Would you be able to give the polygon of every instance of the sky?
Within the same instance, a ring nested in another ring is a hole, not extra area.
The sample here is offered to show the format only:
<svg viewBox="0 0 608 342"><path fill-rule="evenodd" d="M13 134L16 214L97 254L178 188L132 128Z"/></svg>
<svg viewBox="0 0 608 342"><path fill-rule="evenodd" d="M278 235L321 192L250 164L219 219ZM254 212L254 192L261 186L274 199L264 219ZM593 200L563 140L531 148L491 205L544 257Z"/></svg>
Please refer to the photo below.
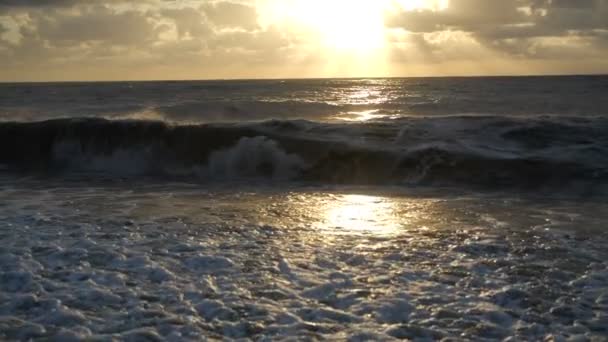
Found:
<svg viewBox="0 0 608 342"><path fill-rule="evenodd" d="M608 0L242 0L143 0L135 1L113 0L0 0L0 81L134 80L193 79L439 76L569 74L608 73Z"/></svg>

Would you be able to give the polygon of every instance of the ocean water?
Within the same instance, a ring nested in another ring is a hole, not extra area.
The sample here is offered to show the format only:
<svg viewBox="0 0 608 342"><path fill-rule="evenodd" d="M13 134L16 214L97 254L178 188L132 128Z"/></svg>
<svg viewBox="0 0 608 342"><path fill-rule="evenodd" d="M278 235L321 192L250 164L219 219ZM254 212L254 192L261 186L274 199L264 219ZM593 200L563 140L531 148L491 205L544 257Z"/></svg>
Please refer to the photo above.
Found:
<svg viewBox="0 0 608 342"><path fill-rule="evenodd" d="M14 84L0 84L0 339L161 340L239 339L246 340L506 340L605 341L608 334L608 76L573 76L567 77L368 79Z"/></svg>

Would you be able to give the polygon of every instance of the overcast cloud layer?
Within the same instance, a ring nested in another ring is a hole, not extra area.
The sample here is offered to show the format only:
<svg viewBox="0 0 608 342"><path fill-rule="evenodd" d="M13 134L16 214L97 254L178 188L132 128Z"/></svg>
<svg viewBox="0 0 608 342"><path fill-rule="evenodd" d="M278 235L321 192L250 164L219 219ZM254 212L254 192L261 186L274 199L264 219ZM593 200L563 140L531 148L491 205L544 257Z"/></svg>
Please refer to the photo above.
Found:
<svg viewBox="0 0 608 342"><path fill-rule="evenodd" d="M394 11L386 14L385 21L388 44L384 58L372 61L380 65L362 70L356 68L356 56L345 52L338 56L323 53L318 36L295 24L264 22L261 4L253 1L236 1L151 0L132 2L116 0L0 0L0 80L171 79L313 77L338 76L410 76L423 75L608 73L608 0L450 0L448 8L442 11L421 10L409 11Z"/></svg>

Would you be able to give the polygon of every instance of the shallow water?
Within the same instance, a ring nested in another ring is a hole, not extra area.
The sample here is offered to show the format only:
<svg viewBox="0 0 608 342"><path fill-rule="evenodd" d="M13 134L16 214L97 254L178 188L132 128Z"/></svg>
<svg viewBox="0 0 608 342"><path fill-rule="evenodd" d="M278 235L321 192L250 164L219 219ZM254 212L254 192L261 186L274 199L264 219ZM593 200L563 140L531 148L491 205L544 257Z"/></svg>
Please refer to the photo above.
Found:
<svg viewBox="0 0 608 342"><path fill-rule="evenodd" d="M0 335L8 340L44 337L111 338L143 338L175 340L198 340L202 337L279 340L288 338L372 340L461 338L467 340L487 339L538 340L549 336L601 340L608 335L608 298L607 203L600 199L467 192L433 188L361 187L233 182L211 184L114 181L84 183L62 179L20 179L17 183L3 178L0 194Z"/></svg>

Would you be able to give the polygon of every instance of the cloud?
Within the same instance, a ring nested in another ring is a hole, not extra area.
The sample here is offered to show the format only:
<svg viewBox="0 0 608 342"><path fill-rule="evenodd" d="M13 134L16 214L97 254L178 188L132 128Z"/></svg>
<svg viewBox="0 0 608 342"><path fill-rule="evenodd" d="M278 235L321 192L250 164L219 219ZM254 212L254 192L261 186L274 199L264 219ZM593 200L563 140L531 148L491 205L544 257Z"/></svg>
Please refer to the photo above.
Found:
<svg viewBox="0 0 608 342"><path fill-rule="evenodd" d="M190 7L184 8L172 8L162 9L160 12L161 15L172 20L176 27L179 38L190 37L201 37L210 35L212 31L204 14L201 10Z"/></svg>
<svg viewBox="0 0 608 342"><path fill-rule="evenodd" d="M0 14L20 12L28 12L34 10L64 9L71 8L78 6L95 6L104 5L127 4L131 3L127 0L0 0ZM148 3L153 3L160 0L138 0L139 4Z"/></svg>
<svg viewBox="0 0 608 342"><path fill-rule="evenodd" d="M254 30L259 28L257 14L255 7L237 3L229 2L220 2L218 3L214 3L203 5L202 8L210 21L217 26L221 28L241 28L245 30Z"/></svg>
<svg viewBox="0 0 608 342"><path fill-rule="evenodd" d="M52 7L59 6L71 6L79 2L79 0L0 0L0 7L10 8L27 7L37 7L54 6Z"/></svg>
<svg viewBox="0 0 608 342"><path fill-rule="evenodd" d="M213 42L213 47L226 48L239 48L245 50L253 51L274 50L288 45L289 41L280 31L273 27L271 27L267 30L254 32L242 32L238 31L221 34L216 36Z"/></svg>
<svg viewBox="0 0 608 342"><path fill-rule="evenodd" d="M387 26L421 34L444 31L457 31L466 33L485 47L516 57L557 59L580 58L586 55L593 56L606 52L604 40L606 36L603 32L608 30L608 0L502 0L498 1L480 0L451 0L447 9L443 11L424 10L420 11L405 11L389 16L386 21Z"/></svg>
<svg viewBox="0 0 608 342"><path fill-rule="evenodd" d="M449 29L467 31L479 31L485 28L499 26L507 24L520 23L524 21L524 14L518 10L517 1L509 0L450 0L448 8L444 10L438 11L428 9L409 11L404 10L399 13L393 14L387 18L387 25L390 27L397 27L406 29L415 32L431 32Z"/></svg>
<svg viewBox="0 0 608 342"><path fill-rule="evenodd" d="M163 28L148 17L147 13L138 11L119 11L106 6L96 6L94 7L87 7L77 12L57 12L52 15L44 14L36 14L34 21L35 29L40 39L44 40L53 45L78 44L94 42L102 42L112 45L137 45L148 44L157 40Z"/></svg>
<svg viewBox="0 0 608 342"><path fill-rule="evenodd" d="M247 63L259 64L272 63L285 58L286 48L289 44L286 34L273 27L262 28L258 24L258 15L255 8L244 4L229 2L216 2L202 5L198 2L156 1L139 2L135 5L120 1L91 1L77 0L16 2L0 0L0 8L8 9L15 38L15 43L0 41L0 59L7 67L0 71L0 78L21 78L53 73L58 70L63 70L66 78L71 78L75 75L96 78L116 74L120 77L153 78L174 78L178 71L184 78L211 77L209 71L214 70L214 77L224 77L229 73L228 66L240 65L243 71L247 68ZM158 76L158 69L170 69L170 76ZM10 30L0 23L0 35Z"/></svg>

